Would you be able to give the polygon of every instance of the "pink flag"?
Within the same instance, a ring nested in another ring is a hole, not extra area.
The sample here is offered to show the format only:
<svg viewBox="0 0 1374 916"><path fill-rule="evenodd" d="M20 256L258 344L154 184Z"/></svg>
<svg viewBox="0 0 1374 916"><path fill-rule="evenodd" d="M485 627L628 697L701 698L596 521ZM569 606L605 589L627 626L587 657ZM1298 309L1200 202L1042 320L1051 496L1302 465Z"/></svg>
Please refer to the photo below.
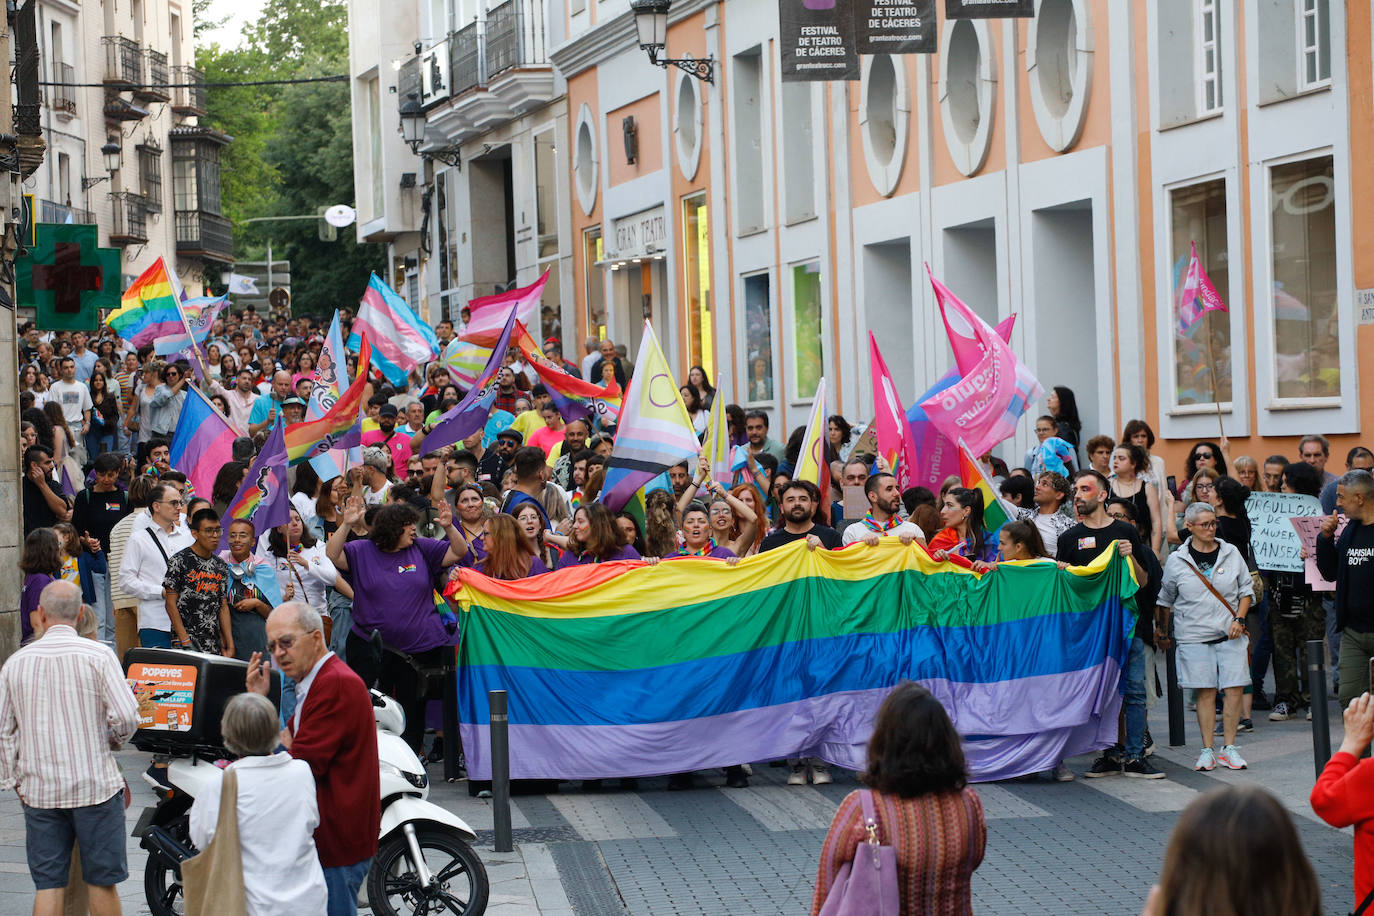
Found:
<svg viewBox="0 0 1374 916"><path fill-rule="evenodd" d="M999 332L991 327L975 312L932 275L929 263L926 263L927 273L935 293L960 375L968 375L983 358L998 338ZM1008 325L1008 333L1001 338L1004 342L1009 339L1010 325Z"/></svg>
<svg viewBox="0 0 1374 916"><path fill-rule="evenodd" d="M975 455L981 455L1014 433L1017 420L1029 408L1029 403L1043 393L1040 383L999 336L931 276L937 296L976 321L969 322L984 353L974 366L967 370L961 367L962 378L951 386L922 402L920 406L936 429L952 442L963 439ZM951 332L951 344L958 350L959 345Z"/></svg>
<svg viewBox="0 0 1374 916"><path fill-rule="evenodd" d="M902 491L914 485L917 465L915 447L891 374L882 356L874 335L870 331L870 356L878 450L892 469Z"/></svg>
<svg viewBox="0 0 1374 916"><path fill-rule="evenodd" d="M526 328L539 328L539 305L541 296L548 279L548 270L535 283L523 288L470 300L468 306L470 317L460 340L475 343L487 348L494 346L506 327L508 318L514 309L517 321L523 323Z"/></svg>
<svg viewBox="0 0 1374 916"><path fill-rule="evenodd" d="M1195 242L1190 242L1190 257L1179 300L1178 323L1179 334L1187 334L1190 328L1198 322L1206 312L1214 310L1227 311L1226 307L1203 267L1197 254Z"/></svg>

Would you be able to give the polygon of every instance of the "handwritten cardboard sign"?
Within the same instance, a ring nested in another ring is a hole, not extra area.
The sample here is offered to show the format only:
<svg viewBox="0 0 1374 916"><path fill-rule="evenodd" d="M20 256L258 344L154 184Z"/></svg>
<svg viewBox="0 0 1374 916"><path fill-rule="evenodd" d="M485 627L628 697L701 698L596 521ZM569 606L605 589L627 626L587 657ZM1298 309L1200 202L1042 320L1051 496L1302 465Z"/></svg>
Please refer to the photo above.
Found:
<svg viewBox="0 0 1374 916"><path fill-rule="evenodd" d="M1293 518L1321 516L1321 508L1319 498L1298 494L1255 492L1248 497L1246 507L1252 528L1251 544L1258 567L1262 570L1273 571L1302 572L1306 566L1300 554L1302 544L1297 531L1289 520Z"/></svg>
<svg viewBox="0 0 1374 916"><path fill-rule="evenodd" d="M1313 590L1330 592L1335 590L1335 583L1322 577L1316 568L1315 553L1315 543L1325 518L1320 517L1290 517L1289 522L1297 533L1305 552L1305 581ZM1339 537L1348 520L1342 515L1334 537Z"/></svg>

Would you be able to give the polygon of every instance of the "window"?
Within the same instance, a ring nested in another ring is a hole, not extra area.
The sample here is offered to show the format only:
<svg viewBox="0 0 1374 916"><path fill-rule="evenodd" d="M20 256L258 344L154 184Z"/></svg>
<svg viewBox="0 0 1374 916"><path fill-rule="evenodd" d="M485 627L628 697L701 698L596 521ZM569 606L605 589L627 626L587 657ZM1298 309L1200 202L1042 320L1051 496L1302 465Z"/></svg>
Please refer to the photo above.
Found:
<svg viewBox="0 0 1374 916"><path fill-rule="evenodd" d="M1218 0L1201 0L1198 5L1194 45L1196 50L1195 71L1195 84L1197 95L1197 111L1199 115L1215 112L1221 110L1221 68L1219 54L1219 18L1217 6Z"/></svg>
<svg viewBox="0 0 1374 916"><path fill-rule="evenodd" d="M594 123L589 106L584 103L579 110L573 154L574 182L579 204L584 214L590 216L595 206L598 174L596 156L596 143L594 131Z"/></svg>
<svg viewBox="0 0 1374 916"><path fill-rule="evenodd" d="M732 144L735 152L736 170L735 200L739 234L754 232L765 227L764 185L763 112L762 96L764 81L761 47L756 46L743 53L735 55L733 61L734 113L735 130Z"/></svg>
<svg viewBox="0 0 1374 916"><path fill-rule="evenodd" d="M1195 242L1202 266L1224 300L1229 284L1226 189L1224 179L1216 179L1170 191L1170 202L1172 226L1173 287L1173 308L1176 313L1190 254L1190 242ZM1232 400L1231 355L1231 326L1229 313L1215 310L1204 314L1186 335L1174 334L1175 403L1179 405L1225 403ZM1214 365L1217 377L1214 383L1212 371Z"/></svg>
<svg viewBox="0 0 1374 916"><path fill-rule="evenodd" d="M813 218L816 214L815 195L814 143L812 109L812 82L783 82L781 90L784 170L784 216L787 223L792 224Z"/></svg>
<svg viewBox="0 0 1374 916"><path fill-rule="evenodd" d="M383 181L382 142L382 117L379 79L375 77L367 81L370 146L369 153L369 162L371 185L371 219L377 219L385 213L385 195Z"/></svg>
<svg viewBox="0 0 1374 916"><path fill-rule="evenodd" d="M163 149L154 145L138 145L137 151L140 185L140 192L144 198L150 212L161 212L163 197L161 162Z"/></svg>
<svg viewBox="0 0 1374 916"><path fill-rule="evenodd" d="M601 340L606 338L605 280L604 269L600 264L604 257L602 231L600 226L583 231L583 261L586 290L586 336L594 336Z"/></svg>
<svg viewBox="0 0 1374 916"><path fill-rule="evenodd" d="M1280 398L1338 397L1341 393L1333 163L1331 155L1300 161L1270 167L1271 213L1272 318L1274 323L1276 395Z"/></svg>
<svg viewBox="0 0 1374 916"><path fill-rule="evenodd" d="M560 281L557 258L540 264L538 268L541 273L548 269L549 276L541 295L540 321L541 341L552 338L562 341L562 327Z"/></svg>
<svg viewBox="0 0 1374 916"><path fill-rule="evenodd" d="M557 188L556 151L553 131L547 131L534 136L535 163L537 243L538 259L560 254L557 221Z"/></svg>
<svg viewBox="0 0 1374 916"><path fill-rule="evenodd" d="M1298 6L1299 74L1300 87L1305 89L1317 87L1328 83L1331 77L1330 62L1330 17L1329 0L1295 0Z"/></svg>
<svg viewBox="0 0 1374 916"><path fill-rule="evenodd" d="M64 59L61 23L53 21L51 25L51 38L49 50L50 61L52 66L51 73L51 79L56 81L61 79L61 65Z"/></svg>
<svg viewBox="0 0 1374 916"><path fill-rule="evenodd" d="M794 398L799 400L811 397L824 373L821 273L819 262L811 262L791 267L793 292L792 315L792 337L793 377L795 381Z"/></svg>
<svg viewBox="0 0 1374 916"><path fill-rule="evenodd" d="M702 365L708 380L714 379L715 371L713 360L713 313L709 225L707 198L704 192L685 199L683 205L684 274L686 283L687 332L691 365Z"/></svg>
<svg viewBox="0 0 1374 916"><path fill-rule="evenodd" d="M772 335L772 315L770 303L770 282L767 272L743 277L746 353L747 401L752 402L772 401L774 397L774 381Z"/></svg>
<svg viewBox="0 0 1374 916"><path fill-rule="evenodd" d="M173 143L173 178L174 208L179 211L198 211L217 215L221 215L220 148L219 143L212 141Z"/></svg>
<svg viewBox="0 0 1374 916"><path fill-rule="evenodd" d="M449 170L443 170L436 175L435 186L435 202L437 215L436 224L437 229L436 248L438 256L438 270L441 289L451 289L457 285L455 275L455 263L450 254L450 235L452 215L449 205Z"/></svg>

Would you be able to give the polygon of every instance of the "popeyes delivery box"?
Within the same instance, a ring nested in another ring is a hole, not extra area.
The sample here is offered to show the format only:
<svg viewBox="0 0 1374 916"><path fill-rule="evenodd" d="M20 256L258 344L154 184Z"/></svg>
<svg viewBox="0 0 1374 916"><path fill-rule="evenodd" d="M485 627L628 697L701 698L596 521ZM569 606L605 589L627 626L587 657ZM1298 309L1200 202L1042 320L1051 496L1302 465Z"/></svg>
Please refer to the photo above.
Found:
<svg viewBox="0 0 1374 916"><path fill-rule="evenodd" d="M138 699L140 722L132 742L138 749L155 753L188 754L196 751L211 752L222 748L220 721L225 707L232 697L245 691L247 662L192 651L155 648L134 648L127 652L124 659L126 678ZM268 697L278 706L280 698L280 677L274 670Z"/></svg>

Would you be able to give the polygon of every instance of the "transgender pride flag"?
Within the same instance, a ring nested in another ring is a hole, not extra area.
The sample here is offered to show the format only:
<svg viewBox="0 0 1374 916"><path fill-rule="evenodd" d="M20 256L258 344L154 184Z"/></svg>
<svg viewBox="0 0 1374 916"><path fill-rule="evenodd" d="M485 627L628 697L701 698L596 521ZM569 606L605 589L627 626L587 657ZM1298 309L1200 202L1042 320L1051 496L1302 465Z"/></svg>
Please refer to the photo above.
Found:
<svg viewBox="0 0 1374 916"><path fill-rule="evenodd" d="M438 357L440 347L434 331L422 321L404 300L374 273L362 298L347 346L357 352L364 332L372 342L372 362L392 384L399 387L405 385L410 371Z"/></svg>
<svg viewBox="0 0 1374 916"><path fill-rule="evenodd" d="M1191 328L1201 320L1205 313L1214 310L1228 311L1203 267L1197 254L1195 241L1190 241L1190 256L1179 297L1177 330L1180 335L1187 336Z"/></svg>

